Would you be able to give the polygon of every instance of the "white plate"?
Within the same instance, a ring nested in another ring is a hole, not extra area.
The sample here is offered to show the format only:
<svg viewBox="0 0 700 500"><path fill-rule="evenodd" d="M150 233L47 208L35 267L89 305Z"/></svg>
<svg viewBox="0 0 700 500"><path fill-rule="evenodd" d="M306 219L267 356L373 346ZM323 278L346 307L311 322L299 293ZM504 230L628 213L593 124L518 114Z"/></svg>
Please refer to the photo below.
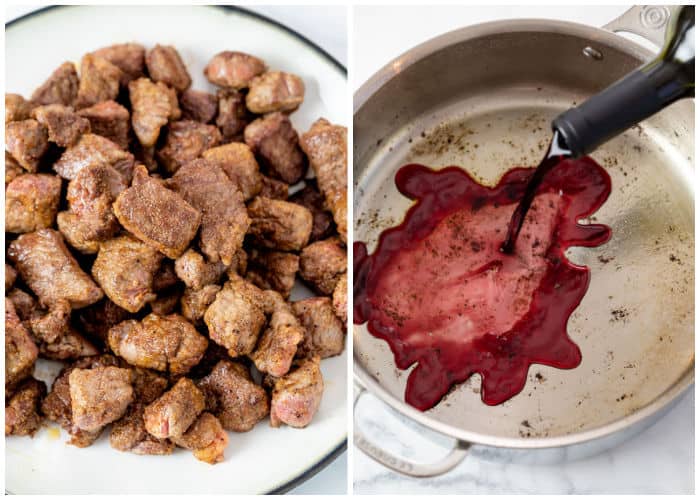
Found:
<svg viewBox="0 0 700 500"><path fill-rule="evenodd" d="M347 432L346 404L347 348L343 355L322 361L325 390L320 409L309 427L301 430L284 427L273 430L265 420L248 433L231 433L225 461L214 466L197 461L190 452L180 449L170 456L140 456L116 451L109 446L107 433L90 448L80 449L63 444L69 436L54 425L43 429L33 438L6 438L6 490L16 494L47 493L260 493L285 490L310 476L329 462L345 447ZM270 67L301 75L306 85L306 98L300 109L291 116L296 129L303 133L320 116L347 126L345 107L346 76L343 68L311 43L283 27L241 10L210 7L144 7L132 6L112 7L82 6L56 8L39 12L6 26L6 91L29 95L61 63L67 60L78 62L84 53L114 43L134 41L149 47L157 43L174 45L180 52L193 79L193 88L214 90L201 73L213 54L226 49L248 52L265 60Z"/></svg>

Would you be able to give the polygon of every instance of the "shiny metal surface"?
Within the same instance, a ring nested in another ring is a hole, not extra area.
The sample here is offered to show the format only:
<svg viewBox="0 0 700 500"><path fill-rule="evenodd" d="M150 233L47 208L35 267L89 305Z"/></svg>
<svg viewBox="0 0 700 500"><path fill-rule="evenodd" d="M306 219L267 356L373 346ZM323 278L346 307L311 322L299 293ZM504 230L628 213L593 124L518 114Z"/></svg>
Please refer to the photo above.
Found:
<svg viewBox="0 0 700 500"><path fill-rule="evenodd" d="M592 155L611 174L614 191L594 219L613 228L613 238L608 244L594 249L573 248L568 253L573 262L589 266L593 275L587 295L569 320L568 330L583 352L581 366L565 371L533 364L525 390L507 402L494 408L481 403L478 375L455 388L439 405L423 414L402 402L407 373L396 369L388 345L368 334L364 325L354 327L354 369L357 382L392 407L421 424L468 444L525 449L574 446L584 454L615 444L648 425L692 385L694 378L694 207L693 176L694 154L694 103L686 99L608 143ZM375 74L355 95L354 136L355 240L366 241L371 252L381 231L398 223L411 203L397 192L393 180L397 168L415 161L437 168L457 164L488 184L495 184L504 172L515 166L536 165L549 142L551 117L603 88L651 57L647 50L605 30L565 22L528 20L488 23L451 32L412 49ZM590 46L603 58L586 57L582 50Z"/></svg>

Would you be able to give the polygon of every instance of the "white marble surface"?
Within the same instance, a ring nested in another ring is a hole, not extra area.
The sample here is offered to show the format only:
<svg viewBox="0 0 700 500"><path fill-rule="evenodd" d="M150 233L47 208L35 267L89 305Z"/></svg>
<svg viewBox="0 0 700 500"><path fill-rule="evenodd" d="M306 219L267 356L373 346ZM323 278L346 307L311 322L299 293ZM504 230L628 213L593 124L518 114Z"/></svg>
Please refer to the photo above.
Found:
<svg viewBox="0 0 700 500"><path fill-rule="evenodd" d="M355 494L460 493L496 494L515 493L540 494L617 494L668 493L694 493L694 395L690 393L684 396L678 405L651 427L615 448L591 457L574 461L563 460L553 465L531 465L513 462L512 454L503 451L496 456L477 451L448 474L433 479L413 479L395 473L373 461L355 447L353 455L353 481ZM601 26L625 11L624 6L586 7L523 6L517 7L468 7L464 6L438 7L403 6L399 7L359 7L354 9L353 40L353 88L357 89L366 79L392 59L414 46L446 31L481 22L510 18L553 18ZM382 445L404 457L426 462L445 454L451 442L399 419L371 395L360 401L358 421L370 439L381 440ZM376 34L386 34L389 26L392 36L381 36L380 44Z"/></svg>
<svg viewBox="0 0 700 500"><path fill-rule="evenodd" d="M347 65L347 9L343 6L286 6L282 5L272 6L255 6L251 5L246 8L264 15L290 27L303 35L324 49L343 65ZM347 452L344 452L330 464L307 481L293 489L288 493L309 495L316 494L342 494L347 492ZM5 13L6 22L42 7L41 5L7 5Z"/></svg>

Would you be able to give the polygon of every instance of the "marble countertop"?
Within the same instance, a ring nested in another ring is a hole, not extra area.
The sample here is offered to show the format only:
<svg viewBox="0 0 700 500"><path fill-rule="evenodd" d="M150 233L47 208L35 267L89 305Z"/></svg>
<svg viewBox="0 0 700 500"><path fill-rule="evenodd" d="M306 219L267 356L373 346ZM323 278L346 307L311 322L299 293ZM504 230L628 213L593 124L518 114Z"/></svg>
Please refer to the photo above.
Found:
<svg viewBox="0 0 700 500"><path fill-rule="evenodd" d="M540 494L638 494L647 493L686 494L694 492L694 395L691 391L667 414L651 427L615 448L589 458L575 461L563 461L554 465L530 465L512 462L508 452L501 452L495 460L482 454L468 457L447 475L429 479L414 479L393 472L372 460L355 447L352 454L354 493L359 494L433 494L437 493L464 494L504 494L509 493ZM602 26L626 10L625 6L586 7L471 7L461 6L437 7L404 6L399 9L395 7L359 7L354 9L352 82L354 90L385 64L408 49L441 33L476 23L509 18L551 18ZM444 455L450 446L450 441L423 431L414 424L400 420L380 402L371 396L364 396L360 406L357 421L370 438L381 437L383 446L404 457L426 462ZM384 33L386 26L391 26L391 36L381 36L381 44L370 33Z"/></svg>

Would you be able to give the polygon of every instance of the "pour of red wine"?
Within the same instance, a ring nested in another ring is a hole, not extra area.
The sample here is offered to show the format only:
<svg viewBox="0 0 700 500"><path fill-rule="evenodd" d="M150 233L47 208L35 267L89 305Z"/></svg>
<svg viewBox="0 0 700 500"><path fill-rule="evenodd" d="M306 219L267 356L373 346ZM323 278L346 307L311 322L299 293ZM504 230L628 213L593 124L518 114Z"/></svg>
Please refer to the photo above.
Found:
<svg viewBox="0 0 700 500"><path fill-rule="evenodd" d="M523 224L526 215L531 205L538 188L541 184L546 174L562 161L572 157L572 152L567 147L558 131L555 130L549 147L544 157L529 180L524 194L512 216L508 227L506 239L501 249L504 253L509 254L514 251L516 241Z"/></svg>

